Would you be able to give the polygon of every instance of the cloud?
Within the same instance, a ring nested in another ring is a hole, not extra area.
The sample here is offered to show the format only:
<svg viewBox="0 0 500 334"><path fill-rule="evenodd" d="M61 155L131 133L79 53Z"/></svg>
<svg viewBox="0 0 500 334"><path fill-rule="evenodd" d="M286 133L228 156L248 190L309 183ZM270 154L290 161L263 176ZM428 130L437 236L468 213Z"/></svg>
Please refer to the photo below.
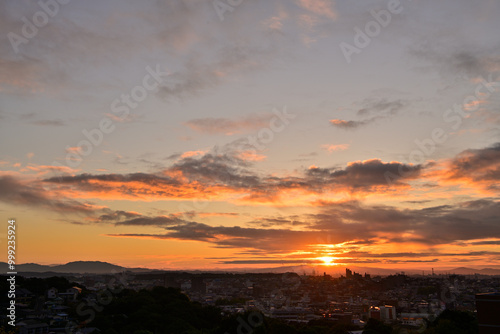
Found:
<svg viewBox="0 0 500 334"><path fill-rule="evenodd" d="M377 98L375 99L366 99L361 102L362 107L357 112L357 116L369 117L362 120L355 121L350 119L350 121L338 119L330 119L330 125L343 129L355 129L365 125L367 125L379 120L388 118L397 114L408 104L408 101L400 99L390 100L383 98Z"/></svg>
<svg viewBox="0 0 500 334"><path fill-rule="evenodd" d="M266 159L267 158L265 155L259 154L252 150L246 150L242 151L238 154L237 155L238 158L245 161L262 161Z"/></svg>
<svg viewBox="0 0 500 334"><path fill-rule="evenodd" d="M390 100L383 98L379 98L375 99L365 99L362 103L362 108L357 111L358 116L377 116L378 118L391 116L396 114L408 104L408 102L404 100L399 99L395 100Z"/></svg>
<svg viewBox="0 0 500 334"><path fill-rule="evenodd" d="M289 192L294 191L296 196L304 196L342 192L366 194L373 193L383 190L388 193L411 187L407 183L419 177L424 167L419 165L414 166L396 162L387 163L377 159L351 162L344 168L326 168L312 167L292 175L262 175L254 172L252 163L260 159L260 156L242 156L240 152L230 151L223 153L212 151L200 156L192 156L180 159L168 167L155 173L109 174L83 174L48 178L44 180L69 196L85 198L130 199L139 200L219 199L259 203L268 203L289 198ZM398 176L401 170L405 171L404 175L390 184L386 176L389 172Z"/></svg>
<svg viewBox="0 0 500 334"><path fill-rule="evenodd" d="M101 221L118 221L122 219L123 218L131 219L142 215L138 214L140 213L119 210L113 212L107 213L100 216L99 216L98 220Z"/></svg>
<svg viewBox="0 0 500 334"><path fill-rule="evenodd" d="M43 188L39 182L27 181L23 181L11 176L0 176L0 201L11 204L33 207L40 207L62 213L69 213L84 214L88 215L93 214L98 207L87 203L83 203L70 199L59 199L58 196L50 196L48 191Z"/></svg>
<svg viewBox="0 0 500 334"><path fill-rule="evenodd" d="M333 126L344 129L354 129L359 127L368 123L369 122L363 121L349 121L338 119L332 119L329 121L332 126Z"/></svg>
<svg viewBox="0 0 500 334"><path fill-rule="evenodd" d="M460 184L464 183L469 186L478 187L499 193L500 187L497 182L500 181L500 142L491 146L481 149L477 149L465 150L447 163L444 170L438 175L448 181Z"/></svg>
<svg viewBox="0 0 500 334"><path fill-rule="evenodd" d="M255 130L268 126L272 115L255 114L253 115L238 119L218 118L211 118L213 117L206 118L194 119L187 122L184 124L193 130L200 133L215 135L213 134L231 135L243 132Z"/></svg>
<svg viewBox="0 0 500 334"><path fill-rule="evenodd" d="M247 228L236 226L212 226L194 222L190 222L185 224L165 227L168 233L160 234L109 234L109 236L116 237L134 237L143 238L172 239L207 242L218 248L245 248L264 249L270 252L286 250L290 250L294 247L301 247L313 242L320 236L320 232L308 231L294 231L283 229L269 229Z"/></svg>
<svg viewBox="0 0 500 334"><path fill-rule="evenodd" d="M297 216L292 216L290 217L262 217L249 222L247 223L250 225L255 225L264 228L269 228L279 226L287 226L291 228L293 227L306 226L310 225L310 223L304 221L300 221L301 217Z"/></svg>
<svg viewBox="0 0 500 334"><path fill-rule="evenodd" d="M389 206L363 204L357 201L323 203L319 213L302 215L299 219L300 224L293 226L297 218L277 217L264 217L250 223L260 228L254 228L235 226L212 226L195 222L184 221L180 223L159 217L159 223L153 219L141 225L164 226L166 232L157 234L108 234L113 237L127 237L186 240L191 241L206 242L217 248L238 248L250 251L262 251L272 254L311 250L302 254L297 254L296 258L309 258L324 254L325 250L319 246L326 243L331 246L327 248L332 257L344 259L339 261L382 259L386 261L431 261L437 257L472 257L497 256L500 252L490 251L449 252L435 250L423 252L374 252L360 251L360 247L365 247L377 240L379 244L392 243L412 245L419 244L433 247L466 240L472 241L487 238L500 238L497 219L500 213L500 202L487 201L480 204L473 202L463 202L452 206L430 207L418 210L405 209ZM327 242L325 236L329 237Z"/></svg>
<svg viewBox="0 0 500 334"><path fill-rule="evenodd" d="M333 203L326 203L323 212L314 216L317 223L311 227L330 231L342 239L348 240L378 238L383 237L393 242L410 243L419 243L433 245L445 244L461 240L468 240L489 238L499 238L500 230L495 222L500 214L500 202L488 200L479 200L459 203L455 205L432 207L417 210L403 209L387 206L367 206L357 202Z"/></svg>
<svg viewBox="0 0 500 334"><path fill-rule="evenodd" d="M171 72L165 79L158 91L157 95L164 99L172 99L170 98L182 99L196 96L208 89L219 85L224 82L227 78L254 70L265 68L265 60L269 58L273 55L275 47L271 44L268 46L259 46L255 43L242 43L235 40L233 44L220 46L222 47L214 51L213 60L208 60L209 57L203 57L198 54L186 56L187 59L181 69Z"/></svg>
<svg viewBox="0 0 500 334"><path fill-rule="evenodd" d="M44 182L50 184L52 188L69 197L146 200L213 199L228 200L234 202L242 201L255 204L280 202L285 205L291 198L290 193L304 199L314 195L330 195L342 193L366 195L387 194L410 190L414 181L427 181L435 179L454 184L466 181L474 186L485 187L491 191L498 191L496 184L500 174L500 146L497 144L489 148L465 151L450 161L431 165L410 165L395 161L387 162L377 159L350 162L344 168L336 167L324 168L313 166L308 169L296 171L292 174L276 175L267 175L254 171L253 160L242 157L240 152L228 150L223 153L213 150L202 155L197 154L176 160L173 164L154 173L64 175L59 177L46 178ZM431 170L430 166L443 166L442 170ZM390 175L403 175L394 180Z"/></svg>
<svg viewBox="0 0 500 334"><path fill-rule="evenodd" d="M491 75L497 75L500 71L499 62L500 64L500 49L492 50L476 49L468 49L463 47L458 47L454 49L444 48L437 46L430 46L423 48L414 48L410 51L412 55L427 62L432 69L437 69L442 75L447 76L451 75L455 77L473 79L482 77L486 79Z"/></svg>
<svg viewBox="0 0 500 334"><path fill-rule="evenodd" d="M326 0L298 0L299 5L309 11L319 16L323 16L332 19L336 19L337 15L334 9L334 2Z"/></svg>
<svg viewBox="0 0 500 334"><path fill-rule="evenodd" d="M307 171L307 184L316 187L337 188L354 192L359 191L374 191L380 188L388 188L387 174L399 175L401 170L408 171L405 175L405 180L398 179L396 186L407 186L406 181L419 178L424 167L421 165L408 165L398 162L391 162L387 163L377 159L372 159L363 161L350 162L344 169L311 167Z"/></svg>
<svg viewBox="0 0 500 334"><path fill-rule="evenodd" d="M187 222L174 215L169 216L147 217L143 216L127 220L121 221L115 223L116 226L155 226L157 227L173 225L181 223L187 223Z"/></svg>
<svg viewBox="0 0 500 334"><path fill-rule="evenodd" d="M281 264L279 265L288 264L320 264L324 263L324 262L320 260L300 259L293 260L276 258L277 259L255 260L229 260L221 261L218 263L225 264Z"/></svg>
<svg viewBox="0 0 500 334"><path fill-rule="evenodd" d="M483 241L479 241L471 242L470 245L500 245L500 240L487 240Z"/></svg>
<svg viewBox="0 0 500 334"><path fill-rule="evenodd" d="M73 174L79 171L77 170L67 166L62 166L42 165L38 165L30 164L25 167L25 168L21 170L22 172L31 171L36 172L39 176L42 175L49 173L56 173Z"/></svg>
<svg viewBox="0 0 500 334"><path fill-rule="evenodd" d="M203 155L208 152L200 150L199 150L195 151L188 151L181 154L180 157L181 159L186 158L197 156Z"/></svg>
<svg viewBox="0 0 500 334"><path fill-rule="evenodd" d="M40 120L36 121L33 121L32 124L40 126L64 126L65 124L63 121L59 120Z"/></svg>
<svg viewBox="0 0 500 334"><path fill-rule="evenodd" d="M233 212L198 212L197 215L202 218L209 217L235 217L240 215L239 213Z"/></svg>
<svg viewBox="0 0 500 334"><path fill-rule="evenodd" d="M108 3L95 2L84 6L78 3L60 6L57 14L48 21L28 43L22 43L14 50L7 37L7 32L15 33L22 36L22 17L30 18L41 9L36 0L23 4L11 0L0 3L0 29L6 32L1 38L0 49L0 90L18 94L29 94L42 91L49 94L92 92L101 92L138 78L127 68L137 68L136 64L159 63L170 71L157 95L165 99L181 99L198 95L225 82L230 77L251 70L265 68L267 63L279 54L277 44L285 39L271 39L264 30L249 33L240 20L233 21L227 20L222 26L211 3L174 0L165 2L151 1L139 4L129 1L112 0ZM248 22L259 22L269 15L268 11L261 12L256 5L247 4ZM114 75L112 84L106 81L109 77L101 75L104 68ZM144 29L133 29L137 26L147 27ZM130 47L141 44L140 48Z"/></svg>
<svg viewBox="0 0 500 334"><path fill-rule="evenodd" d="M326 145L322 145L321 147L331 153L335 151L344 150L348 149L350 145L348 144L324 144Z"/></svg>

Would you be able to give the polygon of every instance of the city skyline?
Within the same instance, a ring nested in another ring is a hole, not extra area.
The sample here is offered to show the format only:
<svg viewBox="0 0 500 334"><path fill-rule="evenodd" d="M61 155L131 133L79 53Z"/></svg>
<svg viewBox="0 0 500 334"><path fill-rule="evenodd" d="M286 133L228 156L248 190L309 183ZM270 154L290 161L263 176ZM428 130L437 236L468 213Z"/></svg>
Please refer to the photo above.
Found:
<svg viewBox="0 0 500 334"><path fill-rule="evenodd" d="M122 266L158 269L270 268L286 265L313 265L419 269L467 267L500 267L500 113L499 2L484 0L473 4L466 1L372 1L364 3L320 0L272 1L110 1L8 1L0 3L0 153L0 212L3 220L16 219L16 263L60 264L73 261L104 261ZM6 245L7 226L0 237Z"/></svg>

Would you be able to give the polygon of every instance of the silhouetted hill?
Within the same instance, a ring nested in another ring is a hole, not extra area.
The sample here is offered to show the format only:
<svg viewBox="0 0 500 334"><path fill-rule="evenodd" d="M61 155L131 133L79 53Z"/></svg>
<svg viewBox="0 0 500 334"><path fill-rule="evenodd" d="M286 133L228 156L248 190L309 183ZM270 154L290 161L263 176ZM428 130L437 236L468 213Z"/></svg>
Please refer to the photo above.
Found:
<svg viewBox="0 0 500 334"><path fill-rule="evenodd" d="M346 267L357 273L386 276L396 274L404 271L408 275L421 274L422 270L410 269L393 269L337 265L331 266L322 266L301 265L297 266L283 266L272 268L231 268L229 269L215 268L209 271L191 270L181 270L184 272L196 273L209 272L219 273L220 272L245 273L279 273L294 272L300 275L321 275L325 273L334 277L338 277L345 274ZM88 273L99 274L110 274L118 272L129 271L138 273L151 272L160 272L159 270L143 268L128 268L100 261L75 261L60 265L42 265L34 263L29 263L17 265L15 270L19 273L37 273L80 274ZM471 275L477 274L484 275L500 275L500 269L492 268L477 269L464 267L454 268L455 269L441 270L436 267L435 274L448 274ZM8 272L7 263L0 261L0 267L5 269L1 271ZM427 269L426 274L431 273Z"/></svg>
<svg viewBox="0 0 500 334"><path fill-rule="evenodd" d="M121 272L127 269L126 268L105 262L95 261L77 261L73 262L70 262L66 264L52 267L51 268L52 271L60 272L79 273L102 273Z"/></svg>
<svg viewBox="0 0 500 334"><path fill-rule="evenodd" d="M96 261L74 261L76 262L71 262L61 265L56 265L52 266L35 264L35 263L20 264L15 266L15 270L19 273L27 272L36 273L50 272L57 273L91 273L100 274L121 272L129 269L123 267L111 264L106 262ZM0 263L3 268L7 268L7 263Z"/></svg>

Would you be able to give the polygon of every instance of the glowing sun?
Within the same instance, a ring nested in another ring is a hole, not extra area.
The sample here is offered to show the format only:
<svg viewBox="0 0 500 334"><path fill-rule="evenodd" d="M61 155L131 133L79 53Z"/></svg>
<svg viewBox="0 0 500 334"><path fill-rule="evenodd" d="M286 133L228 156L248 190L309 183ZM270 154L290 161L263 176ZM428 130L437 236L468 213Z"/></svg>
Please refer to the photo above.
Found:
<svg viewBox="0 0 500 334"><path fill-rule="evenodd" d="M326 257L319 257L318 259L324 262L323 265L331 266L333 265L337 265L335 264L337 263L333 262L335 258L334 257L330 257L324 256Z"/></svg>

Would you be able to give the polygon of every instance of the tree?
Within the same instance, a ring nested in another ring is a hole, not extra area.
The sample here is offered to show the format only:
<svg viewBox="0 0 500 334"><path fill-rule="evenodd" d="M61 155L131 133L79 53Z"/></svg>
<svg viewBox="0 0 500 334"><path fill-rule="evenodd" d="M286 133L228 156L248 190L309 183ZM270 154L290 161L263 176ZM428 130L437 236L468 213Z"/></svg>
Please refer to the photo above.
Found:
<svg viewBox="0 0 500 334"><path fill-rule="evenodd" d="M449 310L445 310L430 324L428 329L423 333L430 334L478 334L478 325L476 317L472 313L466 312Z"/></svg>
<svg viewBox="0 0 500 334"><path fill-rule="evenodd" d="M388 325L384 324L380 321L372 318L370 318L367 323L364 329L363 334L391 334L393 331L392 327Z"/></svg>

